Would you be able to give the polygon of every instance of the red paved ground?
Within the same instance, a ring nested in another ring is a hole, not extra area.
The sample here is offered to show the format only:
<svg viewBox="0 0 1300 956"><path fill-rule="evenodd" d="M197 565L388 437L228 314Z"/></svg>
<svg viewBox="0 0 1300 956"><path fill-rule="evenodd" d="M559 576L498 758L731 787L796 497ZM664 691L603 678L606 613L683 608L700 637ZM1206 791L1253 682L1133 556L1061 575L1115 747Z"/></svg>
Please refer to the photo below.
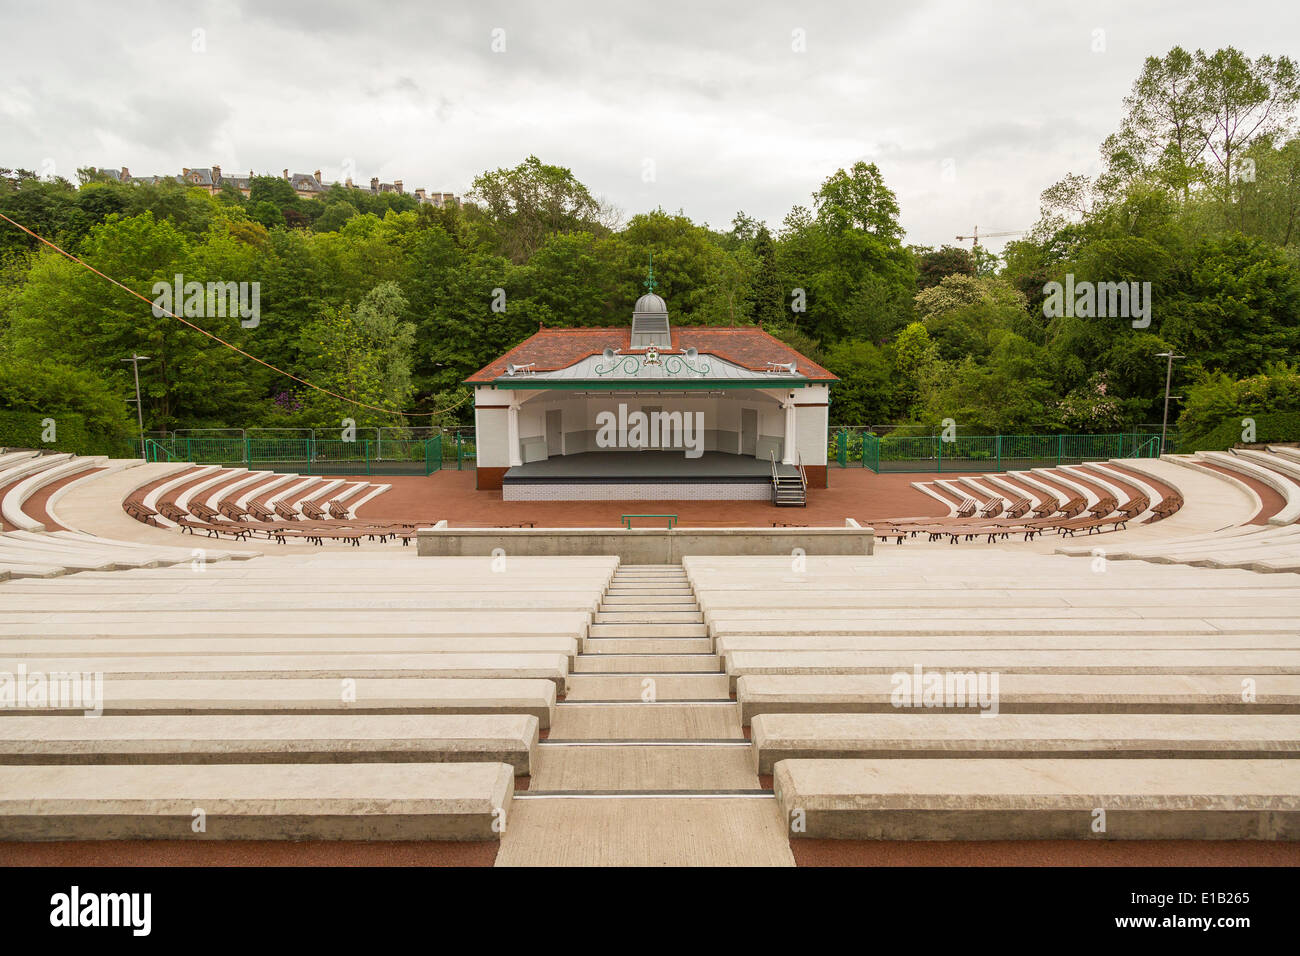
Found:
<svg viewBox="0 0 1300 956"><path fill-rule="evenodd" d="M52 520L47 510L48 501L58 490L71 483L104 470L97 468L77 473L50 483L39 489L24 502L22 510L27 516L44 524L47 531L69 530Z"/></svg>
<svg viewBox="0 0 1300 956"><path fill-rule="evenodd" d="M1202 466L1211 470L1234 478L1242 482L1254 490L1261 500L1261 509L1248 523L1258 525L1266 525L1269 519L1281 511L1285 504L1285 500L1280 493L1255 478L1224 467L1206 462L1200 462Z"/></svg>
<svg viewBox="0 0 1300 956"><path fill-rule="evenodd" d="M452 527L500 526L532 521L539 527L619 527L624 513L669 513L679 515L678 526L769 526L774 522L813 526L842 526L848 516L864 521L888 517L937 517L948 513L938 501L910 487L913 480L928 480L936 475L896 474L877 475L863 468L830 469L830 488L810 489L808 508L776 508L767 501L504 502L500 491L477 491L474 471L441 471L427 477L370 478L393 485L391 490L364 504L357 517L385 519L447 519ZM644 521L644 527L662 523ZM962 474L944 474L954 479Z"/></svg>
<svg viewBox="0 0 1300 956"><path fill-rule="evenodd" d="M1129 841L1087 840L910 842L797 839L790 842L798 866L1166 866L1189 867L1234 866L1300 866L1300 844L1256 841Z"/></svg>

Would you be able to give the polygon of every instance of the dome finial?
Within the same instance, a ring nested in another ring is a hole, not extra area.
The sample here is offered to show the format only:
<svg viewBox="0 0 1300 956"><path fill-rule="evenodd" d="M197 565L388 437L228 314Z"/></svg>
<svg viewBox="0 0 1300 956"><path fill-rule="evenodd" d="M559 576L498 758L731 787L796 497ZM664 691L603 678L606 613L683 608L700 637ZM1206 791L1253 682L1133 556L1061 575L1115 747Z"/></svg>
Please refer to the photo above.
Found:
<svg viewBox="0 0 1300 956"><path fill-rule="evenodd" d="M643 284L650 293L653 293L658 284L655 280L653 274L653 253L649 254L649 264L647 277Z"/></svg>

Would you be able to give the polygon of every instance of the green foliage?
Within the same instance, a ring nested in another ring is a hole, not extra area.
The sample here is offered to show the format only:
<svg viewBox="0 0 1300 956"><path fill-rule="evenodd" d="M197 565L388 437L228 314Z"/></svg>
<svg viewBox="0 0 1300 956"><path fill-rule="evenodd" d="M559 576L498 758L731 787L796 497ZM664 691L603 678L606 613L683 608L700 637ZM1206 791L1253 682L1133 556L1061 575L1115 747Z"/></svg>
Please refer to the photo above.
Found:
<svg viewBox="0 0 1300 956"><path fill-rule="evenodd" d="M1222 372L1202 373L1200 379L1188 387L1182 414L1177 421L1184 446L1200 449L1213 446L1200 444L1206 441L1220 442L1225 429L1237 435L1234 441L1241 441L1242 418L1254 418L1257 424L1272 414L1300 413L1300 367L1279 363L1268 367L1264 373L1236 380ZM1266 434L1260 429L1258 441L1296 440L1292 437L1279 434Z"/></svg>
<svg viewBox="0 0 1300 956"><path fill-rule="evenodd" d="M0 395L4 398L0 412L0 447L48 448L81 454L108 454L118 456L127 452L133 428L123 394L91 371L61 365L50 360L28 363L13 362L7 359L0 363ZM54 419L56 442L49 443L44 440L46 419Z"/></svg>
<svg viewBox="0 0 1300 956"><path fill-rule="evenodd" d="M1254 416L1256 442L1300 442L1300 412L1294 411L1263 412ZM1240 419L1230 419L1222 422L1219 426L1199 435L1185 436L1180 431L1179 446L1180 451L1191 451L1226 450L1243 442L1243 426Z"/></svg>

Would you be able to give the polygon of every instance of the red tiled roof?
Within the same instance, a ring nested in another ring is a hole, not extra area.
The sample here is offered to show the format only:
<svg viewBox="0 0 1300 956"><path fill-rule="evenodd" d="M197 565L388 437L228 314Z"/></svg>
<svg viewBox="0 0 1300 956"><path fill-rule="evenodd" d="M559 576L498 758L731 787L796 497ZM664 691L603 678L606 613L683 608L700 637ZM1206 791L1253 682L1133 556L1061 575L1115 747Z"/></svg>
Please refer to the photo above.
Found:
<svg viewBox="0 0 1300 956"><path fill-rule="evenodd" d="M630 351L631 327L604 327L606 328L542 329L465 380L465 384L488 384L505 373L508 364L533 365L533 372L552 371L568 367L609 347ZM750 370L767 371L769 362L795 362L799 373L815 381L834 382L838 377L758 327L676 326L670 330L673 349L696 348L700 353L714 355Z"/></svg>

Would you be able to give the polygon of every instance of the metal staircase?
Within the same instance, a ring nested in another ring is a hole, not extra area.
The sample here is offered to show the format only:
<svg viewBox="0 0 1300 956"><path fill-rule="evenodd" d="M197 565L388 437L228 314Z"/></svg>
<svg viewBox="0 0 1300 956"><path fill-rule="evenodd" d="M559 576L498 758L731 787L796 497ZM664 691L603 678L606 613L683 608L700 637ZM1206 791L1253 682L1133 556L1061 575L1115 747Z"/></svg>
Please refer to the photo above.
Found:
<svg viewBox="0 0 1300 956"><path fill-rule="evenodd" d="M772 470L772 504L778 507L807 507L807 478L800 454L797 469L793 474L783 474L779 469L773 452L771 456Z"/></svg>

